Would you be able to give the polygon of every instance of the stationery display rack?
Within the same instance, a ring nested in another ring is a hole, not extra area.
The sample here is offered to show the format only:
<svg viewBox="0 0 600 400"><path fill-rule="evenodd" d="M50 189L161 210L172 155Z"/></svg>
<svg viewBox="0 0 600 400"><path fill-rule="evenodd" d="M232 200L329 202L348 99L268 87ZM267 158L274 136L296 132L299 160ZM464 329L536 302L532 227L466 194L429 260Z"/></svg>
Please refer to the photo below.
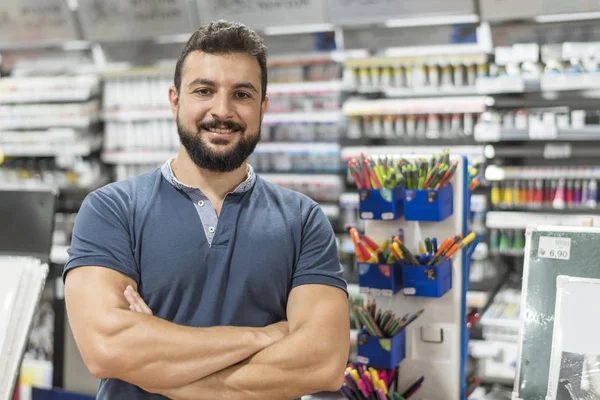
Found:
<svg viewBox="0 0 600 400"><path fill-rule="evenodd" d="M440 190L413 190L400 187L396 189L360 189L360 213L365 229L365 240L381 243L396 235L404 253L404 264L377 265L378 261L366 260L358 264L360 290L383 310L390 310L398 316L414 315L393 338L379 340L379 345L371 344L369 330L359 333L358 346L358 360L379 368L394 368L399 363L399 387L409 387L416 381L421 381L418 396L433 399L464 399L467 382L465 372L469 334L466 321L467 297L470 257L476 243L455 253L454 258L440 263L431 260L430 267L413 265L407 251L416 251L419 247L419 241L425 238L452 238L459 234L467 237L467 221L469 217L468 162L465 156L451 156L450 161L457 168L451 180ZM430 155L404 155L405 160L427 159ZM382 353L378 346L387 347L388 351ZM477 237L474 232L471 239Z"/></svg>

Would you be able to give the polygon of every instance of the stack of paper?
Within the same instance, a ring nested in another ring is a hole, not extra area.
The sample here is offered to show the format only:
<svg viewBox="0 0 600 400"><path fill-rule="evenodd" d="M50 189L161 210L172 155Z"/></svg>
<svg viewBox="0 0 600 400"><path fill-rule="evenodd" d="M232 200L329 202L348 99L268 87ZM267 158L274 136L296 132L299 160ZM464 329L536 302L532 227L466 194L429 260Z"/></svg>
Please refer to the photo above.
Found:
<svg viewBox="0 0 600 400"><path fill-rule="evenodd" d="M48 266L37 259L26 257L0 257L0 400L10 400L17 377L18 372L36 308L40 298L48 272Z"/></svg>

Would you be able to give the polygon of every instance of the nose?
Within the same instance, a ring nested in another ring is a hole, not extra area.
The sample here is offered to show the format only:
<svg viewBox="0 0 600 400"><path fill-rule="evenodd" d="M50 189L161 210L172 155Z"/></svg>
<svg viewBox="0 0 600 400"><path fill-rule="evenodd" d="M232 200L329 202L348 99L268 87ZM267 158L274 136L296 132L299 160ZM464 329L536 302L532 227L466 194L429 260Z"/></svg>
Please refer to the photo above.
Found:
<svg viewBox="0 0 600 400"><path fill-rule="evenodd" d="M224 94L216 94L210 111L211 116L215 119L223 121L228 120L233 118L233 109L230 96Z"/></svg>

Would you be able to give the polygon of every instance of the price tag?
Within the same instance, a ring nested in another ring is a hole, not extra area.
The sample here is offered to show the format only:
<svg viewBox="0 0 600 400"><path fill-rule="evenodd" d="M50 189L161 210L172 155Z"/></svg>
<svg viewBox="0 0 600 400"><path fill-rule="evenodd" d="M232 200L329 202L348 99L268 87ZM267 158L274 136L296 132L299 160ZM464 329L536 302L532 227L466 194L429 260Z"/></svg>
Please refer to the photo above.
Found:
<svg viewBox="0 0 600 400"><path fill-rule="evenodd" d="M548 237L542 236L539 241L538 252L538 257L543 258L563 260L569 260L570 256L571 238L559 237Z"/></svg>
<svg viewBox="0 0 600 400"><path fill-rule="evenodd" d="M370 220L374 218L374 213L372 212L362 212L360 216L362 218L360 219L365 219Z"/></svg>
<svg viewBox="0 0 600 400"><path fill-rule="evenodd" d="M567 143L561 144L548 143L544 145L543 155L544 159L565 159L570 158L572 153L572 149L571 145Z"/></svg>
<svg viewBox="0 0 600 400"><path fill-rule="evenodd" d="M357 356L356 359L357 362L364 364L368 364L370 360L369 359L369 358L362 356ZM61 279L60 281L62 281Z"/></svg>

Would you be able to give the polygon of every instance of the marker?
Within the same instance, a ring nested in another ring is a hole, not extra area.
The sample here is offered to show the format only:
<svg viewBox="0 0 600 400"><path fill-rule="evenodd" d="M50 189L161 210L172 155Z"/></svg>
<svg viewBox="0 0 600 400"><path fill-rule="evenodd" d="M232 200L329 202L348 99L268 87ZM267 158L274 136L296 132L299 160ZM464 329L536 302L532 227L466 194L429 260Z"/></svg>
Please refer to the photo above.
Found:
<svg viewBox="0 0 600 400"><path fill-rule="evenodd" d="M597 183L595 179L591 179L588 185L588 195L585 201L586 206L590 208L595 208L597 205L597 194L598 188Z"/></svg>
<svg viewBox="0 0 600 400"><path fill-rule="evenodd" d="M438 190L444 187L449 180L451 179L455 172L457 168L458 162L457 162L451 166L442 178L435 188Z"/></svg>

